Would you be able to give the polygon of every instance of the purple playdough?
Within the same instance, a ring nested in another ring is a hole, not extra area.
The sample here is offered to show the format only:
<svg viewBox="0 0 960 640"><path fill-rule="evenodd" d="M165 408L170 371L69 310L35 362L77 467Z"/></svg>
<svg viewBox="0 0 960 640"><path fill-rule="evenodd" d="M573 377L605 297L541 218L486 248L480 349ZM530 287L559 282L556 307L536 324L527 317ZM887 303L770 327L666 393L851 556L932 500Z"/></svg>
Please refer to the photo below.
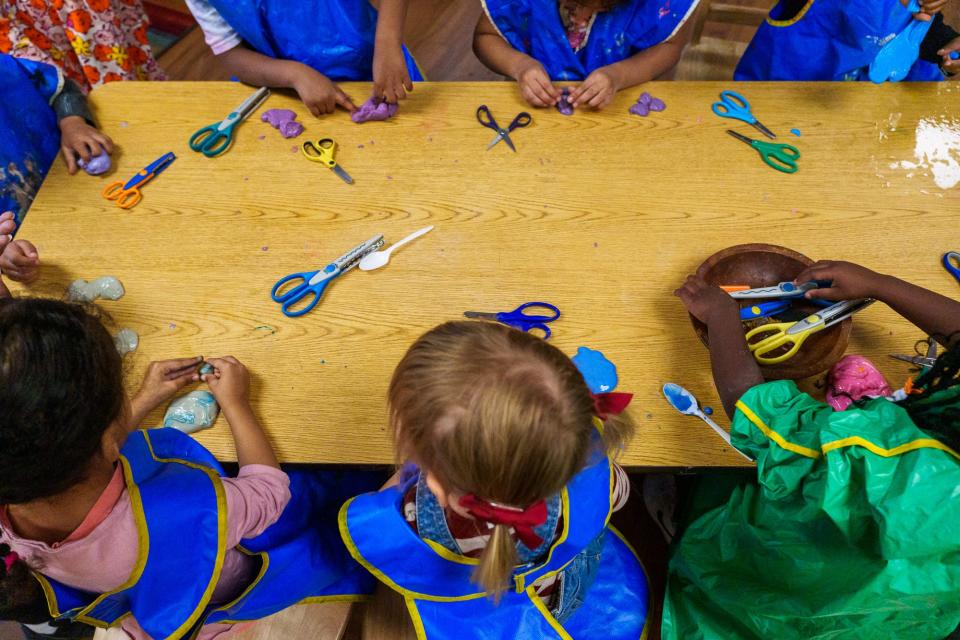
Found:
<svg viewBox="0 0 960 640"><path fill-rule="evenodd" d="M660 112L665 110L666 106L663 100L652 96L649 93L645 92L641 94L636 103L629 108L629 113L635 115L646 116L651 112Z"/></svg>
<svg viewBox="0 0 960 640"><path fill-rule="evenodd" d="M85 162L81 159L78 160L78 164L87 174L94 176L101 175L107 172L111 167L111 163L110 156L105 153L101 153L92 157L89 162Z"/></svg>
<svg viewBox="0 0 960 640"><path fill-rule="evenodd" d="M574 108L572 104L569 100L569 95L570 93L569 88L564 88L561 97L556 106L557 109L562 115L569 116L574 114Z"/></svg>
<svg viewBox="0 0 960 640"><path fill-rule="evenodd" d="M286 109L271 109L262 114L261 120L270 124L279 131L284 138L291 138L296 137L303 133L304 129L303 125L296 121L296 112Z"/></svg>
<svg viewBox="0 0 960 640"><path fill-rule="evenodd" d="M351 114L351 119L356 123L361 123L371 121L382 121L392 117L398 112L398 105L389 103L372 97L360 106L358 110Z"/></svg>

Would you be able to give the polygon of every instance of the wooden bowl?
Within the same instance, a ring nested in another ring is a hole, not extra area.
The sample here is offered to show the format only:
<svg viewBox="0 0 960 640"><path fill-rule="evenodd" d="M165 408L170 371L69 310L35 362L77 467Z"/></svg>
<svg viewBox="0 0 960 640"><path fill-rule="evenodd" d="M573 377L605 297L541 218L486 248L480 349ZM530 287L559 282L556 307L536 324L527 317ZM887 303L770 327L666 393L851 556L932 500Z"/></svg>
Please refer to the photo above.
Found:
<svg viewBox="0 0 960 640"><path fill-rule="evenodd" d="M754 287L769 286L792 280L814 262L810 258L788 248L765 244L745 244L727 248L711 256L698 268L697 273L709 283L717 285L747 285ZM799 352L790 359L776 365L760 365L763 377L768 380L808 378L826 371L845 354L852 328L852 317L839 324L812 335L805 341ZM709 346L707 326L691 315L691 322L703 345ZM819 308L811 305L797 305L800 309L812 313ZM749 306L752 301L741 301L741 307ZM745 328L754 327L756 323L745 323Z"/></svg>

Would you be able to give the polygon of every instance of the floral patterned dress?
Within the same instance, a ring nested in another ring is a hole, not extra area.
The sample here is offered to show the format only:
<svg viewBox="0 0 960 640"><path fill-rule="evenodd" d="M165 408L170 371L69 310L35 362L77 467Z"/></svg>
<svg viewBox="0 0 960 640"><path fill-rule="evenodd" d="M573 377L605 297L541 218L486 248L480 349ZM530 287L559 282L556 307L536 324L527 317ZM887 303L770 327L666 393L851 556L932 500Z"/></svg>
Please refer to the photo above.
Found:
<svg viewBox="0 0 960 640"><path fill-rule="evenodd" d="M56 65L86 93L94 86L118 80L164 80L165 76L153 57L147 37L148 21L140 0L0 0L0 51L18 57Z"/></svg>

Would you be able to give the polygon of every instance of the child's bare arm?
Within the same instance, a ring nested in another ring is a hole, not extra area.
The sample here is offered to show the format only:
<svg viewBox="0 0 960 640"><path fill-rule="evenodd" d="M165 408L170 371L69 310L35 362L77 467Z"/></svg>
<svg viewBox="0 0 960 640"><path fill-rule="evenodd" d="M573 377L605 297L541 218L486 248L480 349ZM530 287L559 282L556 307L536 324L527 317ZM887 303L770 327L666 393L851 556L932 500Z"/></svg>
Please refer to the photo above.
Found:
<svg viewBox="0 0 960 640"><path fill-rule="evenodd" d="M348 95L327 77L307 65L295 61L275 59L240 45L222 53L217 56L227 70L244 82L251 85L294 89L314 116L332 113L338 105L349 111L355 111L356 107Z"/></svg>
<svg viewBox="0 0 960 640"><path fill-rule="evenodd" d="M250 377L246 367L231 355L220 358L208 358L207 362L215 368L214 373L203 375L203 380L207 383L218 402L233 434L238 462L241 467L253 464L264 465L279 468L279 464L272 448L249 402Z"/></svg>
<svg viewBox="0 0 960 640"><path fill-rule="evenodd" d="M747 390L764 382L759 366L748 349L742 324L739 317L739 306L734 299L717 287L707 284L701 277L690 275L681 287L674 292L692 314L708 326L711 364L715 384L727 415L733 417L736 403Z"/></svg>
<svg viewBox="0 0 960 640"><path fill-rule="evenodd" d="M197 369L202 362L202 356L151 362L148 367L141 387L131 399L131 414L129 418L128 430L132 431L140 428L144 420L149 413L171 399L181 390L188 385L199 380Z"/></svg>
<svg viewBox="0 0 960 640"><path fill-rule="evenodd" d="M373 65L374 97L384 99L391 104L406 98L406 92L414 89L409 75L402 47L402 36L407 7L407 0L380 0L378 4L378 15Z"/></svg>
<svg viewBox="0 0 960 640"><path fill-rule="evenodd" d="M637 53L630 57L621 61L595 70L576 88L571 93L571 100L575 107L589 106L600 110L609 105L619 90L631 87L658 78L672 69L678 62L685 47L689 42L692 32L692 21L688 20L676 35L667 41Z"/></svg>
<svg viewBox="0 0 960 640"><path fill-rule="evenodd" d="M820 261L797 276L797 283L813 280L830 280L834 284L829 288L813 290L805 294L809 298L820 298L837 301L860 298L873 298L884 302L927 334L943 341L960 332L960 302L891 276L883 275L854 263L835 261Z"/></svg>
<svg viewBox="0 0 960 640"><path fill-rule="evenodd" d="M500 35L485 13L481 13L474 34L473 48L476 55L487 67L496 72L513 78L517 81L524 99L533 106L546 107L555 105L561 96L561 91L552 82L542 64L532 57L516 50Z"/></svg>

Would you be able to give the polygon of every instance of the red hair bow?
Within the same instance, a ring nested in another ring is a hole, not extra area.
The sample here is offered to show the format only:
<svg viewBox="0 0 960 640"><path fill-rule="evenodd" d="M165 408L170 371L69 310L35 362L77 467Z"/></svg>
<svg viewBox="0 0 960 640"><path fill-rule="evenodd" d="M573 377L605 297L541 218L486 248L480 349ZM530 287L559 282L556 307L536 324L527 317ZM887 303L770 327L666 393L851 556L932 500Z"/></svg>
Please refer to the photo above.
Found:
<svg viewBox="0 0 960 640"><path fill-rule="evenodd" d="M611 415L618 415L625 410L632 400L633 394L629 393L607 392L608 393L591 394L594 401L594 407L596 415L602 420L606 420Z"/></svg>
<svg viewBox="0 0 960 640"><path fill-rule="evenodd" d="M12 551L4 556L2 558L6 573L9 573L13 566L19 559L18 553Z"/></svg>
<svg viewBox="0 0 960 640"><path fill-rule="evenodd" d="M513 528L521 542L530 549L535 549L543 543L543 539L535 533L534 527L544 524L547 520L548 515L546 503L542 500L531 505L525 509L495 504L479 498L473 494L468 494L460 497L459 504L467 510L470 515L481 521L496 525L505 525Z"/></svg>

